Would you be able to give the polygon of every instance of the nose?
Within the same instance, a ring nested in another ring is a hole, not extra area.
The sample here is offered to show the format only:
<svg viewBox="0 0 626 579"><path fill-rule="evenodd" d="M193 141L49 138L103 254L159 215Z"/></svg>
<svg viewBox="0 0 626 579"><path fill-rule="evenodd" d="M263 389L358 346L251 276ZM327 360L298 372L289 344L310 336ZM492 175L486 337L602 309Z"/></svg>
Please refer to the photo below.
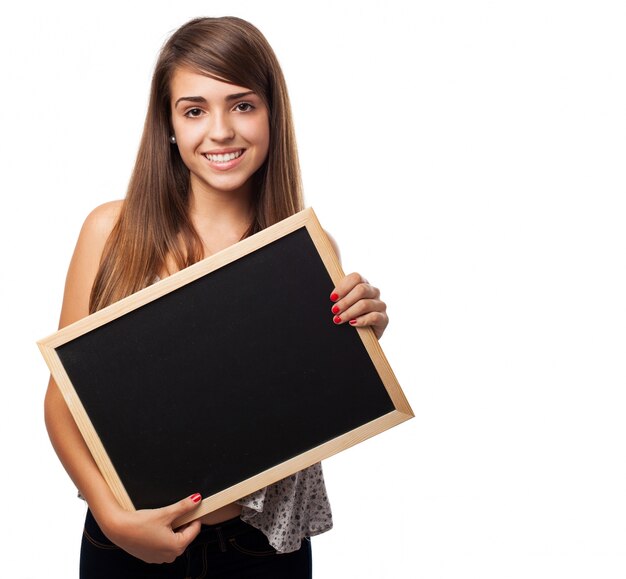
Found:
<svg viewBox="0 0 626 579"><path fill-rule="evenodd" d="M208 131L208 135L211 140L218 142L228 141L234 137L234 131L229 119L228 115L221 112L215 112L211 117Z"/></svg>

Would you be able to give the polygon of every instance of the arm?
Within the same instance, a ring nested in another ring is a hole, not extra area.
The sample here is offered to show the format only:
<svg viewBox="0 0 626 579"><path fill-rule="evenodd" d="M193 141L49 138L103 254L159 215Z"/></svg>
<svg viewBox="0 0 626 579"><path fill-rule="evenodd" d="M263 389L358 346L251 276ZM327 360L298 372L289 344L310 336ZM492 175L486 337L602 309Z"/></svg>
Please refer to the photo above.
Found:
<svg viewBox="0 0 626 579"><path fill-rule="evenodd" d="M346 323L356 327L371 326L377 338L381 338L388 324L389 320L386 311L386 303L380 300L380 291L358 273L351 273L343 278L333 290L330 297L333 304L331 308L334 322L339 325ZM339 252L336 242L331 236L327 234L330 242L339 257Z"/></svg>
<svg viewBox="0 0 626 579"><path fill-rule="evenodd" d="M47 390L44 406L46 426L53 446L64 467L86 501L103 532L116 544L133 555L149 562L164 562L174 560L196 536L200 529L200 522L195 522L175 532L171 525L176 518L196 507L197 503L190 497L163 509L129 512L121 509L100 472L80 433L56 384L51 377ZM105 243L118 217L121 203L115 202L98 207L90 214L83 225L68 271L60 320L60 328L88 315L89 296Z"/></svg>

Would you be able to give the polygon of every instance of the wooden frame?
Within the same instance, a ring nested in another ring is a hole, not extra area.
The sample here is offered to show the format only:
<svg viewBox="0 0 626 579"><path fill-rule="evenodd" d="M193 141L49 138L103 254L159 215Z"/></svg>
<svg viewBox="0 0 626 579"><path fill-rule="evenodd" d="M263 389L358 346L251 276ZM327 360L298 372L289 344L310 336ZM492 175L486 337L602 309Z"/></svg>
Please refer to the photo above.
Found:
<svg viewBox="0 0 626 579"><path fill-rule="evenodd" d="M161 485L169 491L169 473L188 477L189 485L171 482L174 501L195 491L204 494L200 508L177 521L179 525L230 503L413 417L412 411L371 329L333 325L328 294L344 275L337 258L312 209L308 209L68 326L37 343L97 464L120 505L128 510L163 505L143 503L143 490ZM196 455L212 473L227 471L232 458L231 479L215 482L199 478L191 470ZM228 364L225 360L250 340L250 354L276 342L250 369L240 370L250 358L247 354ZM277 365L268 376L262 372L284 353L287 360L307 356L290 370ZM134 480L170 455L174 463L148 475L148 481ZM236 383L222 389L213 377L237 374ZM226 440L220 440L210 428L222 416ZM249 271L270 271L273 266L285 276L249 276ZM223 304L233 307L221 322L211 318ZM310 288L321 300L307 298L306 307L297 301L301 294ZM313 324L303 320L301 328L291 320L305 318L311 302ZM238 335L238 320L249 320L262 315L243 328L244 336ZM231 390L249 382L241 392L233 405ZM142 403L146 393L160 396L159 402ZM211 409L213 419L201 420L203 408ZM204 296L217 296L205 312ZM272 315L289 323L272 323L265 304ZM299 252L310 244L312 252L303 258ZM239 411L245 413L244 424L236 426ZM107 438L119 431L122 442ZM259 443L249 454L246 444ZM286 375L280 386L274 375ZM245 471L249 462L259 470ZM193 362L184 358L192 350ZM157 493L152 501L165 500ZM141 463L145 448L147 462Z"/></svg>

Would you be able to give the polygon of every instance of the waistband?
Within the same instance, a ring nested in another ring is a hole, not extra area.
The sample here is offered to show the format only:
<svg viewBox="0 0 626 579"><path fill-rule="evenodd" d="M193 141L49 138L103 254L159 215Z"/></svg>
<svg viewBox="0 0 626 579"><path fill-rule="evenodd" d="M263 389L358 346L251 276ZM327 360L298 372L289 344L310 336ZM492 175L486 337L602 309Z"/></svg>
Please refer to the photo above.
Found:
<svg viewBox="0 0 626 579"><path fill-rule="evenodd" d="M220 523L209 525L202 524L200 533L198 535L190 545L190 547L201 544L208 546L213 545L222 552L225 552L229 543L235 538L244 534L255 533L262 533L260 531L240 519L240 517L236 517Z"/></svg>
<svg viewBox="0 0 626 579"><path fill-rule="evenodd" d="M212 535L218 536L220 535L225 538L234 537L247 532L256 530L248 524L241 520L239 516L219 523L207 525L208 524L202 524L200 534L209 537Z"/></svg>

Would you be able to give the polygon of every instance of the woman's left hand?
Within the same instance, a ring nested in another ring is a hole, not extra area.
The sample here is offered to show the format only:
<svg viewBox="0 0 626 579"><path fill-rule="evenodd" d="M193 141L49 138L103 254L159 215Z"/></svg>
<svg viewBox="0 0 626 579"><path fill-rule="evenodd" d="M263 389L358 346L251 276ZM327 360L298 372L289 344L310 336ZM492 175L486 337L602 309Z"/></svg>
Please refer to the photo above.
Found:
<svg viewBox="0 0 626 579"><path fill-rule="evenodd" d="M351 273L343 278L331 293L330 299L334 303L331 309L334 316L333 320L335 324L348 323L356 327L371 326L378 340L382 336L389 322L386 310L386 304L380 300L380 291L358 273Z"/></svg>

